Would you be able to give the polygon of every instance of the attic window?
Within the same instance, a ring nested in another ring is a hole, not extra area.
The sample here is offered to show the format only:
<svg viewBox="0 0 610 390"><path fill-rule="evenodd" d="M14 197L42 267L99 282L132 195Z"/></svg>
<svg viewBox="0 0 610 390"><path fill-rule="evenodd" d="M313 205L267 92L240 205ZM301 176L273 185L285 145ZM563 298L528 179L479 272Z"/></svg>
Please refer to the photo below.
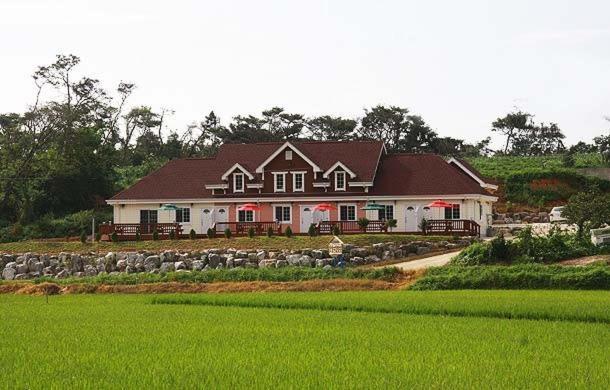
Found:
<svg viewBox="0 0 610 390"><path fill-rule="evenodd" d="M292 160L293 156L293 154L292 150L286 150L285 153L285 159L288 160Z"/></svg>

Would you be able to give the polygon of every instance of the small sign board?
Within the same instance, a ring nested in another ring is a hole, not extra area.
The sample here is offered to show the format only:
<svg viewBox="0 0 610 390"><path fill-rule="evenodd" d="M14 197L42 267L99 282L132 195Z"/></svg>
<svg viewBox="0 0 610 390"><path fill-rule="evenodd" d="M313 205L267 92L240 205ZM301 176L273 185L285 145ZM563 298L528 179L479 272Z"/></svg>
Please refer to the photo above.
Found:
<svg viewBox="0 0 610 390"><path fill-rule="evenodd" d="M331 256L335 256L340 255L343 253L343 249L344 243L339 237L335 236L334 236L333 240L329 243L329 253Z"/></svg>

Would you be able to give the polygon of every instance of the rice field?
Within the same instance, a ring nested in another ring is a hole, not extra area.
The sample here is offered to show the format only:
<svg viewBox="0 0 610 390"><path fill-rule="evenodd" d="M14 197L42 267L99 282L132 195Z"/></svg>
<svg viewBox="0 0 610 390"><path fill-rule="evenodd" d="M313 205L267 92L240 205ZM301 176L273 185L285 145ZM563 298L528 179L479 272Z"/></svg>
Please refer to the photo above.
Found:
<svg viewBox="0 0 610 390"><path fill-rule="evenodd" d="M0 388L260 388L281 387L304 388L588 388L606 388L610 382L610 327L608 321L609 293L590 291L496 291L424 292L396 292L226 294L189 296L171 295L72 295L44 297L0 295ZM436 309L420 315L412 307L427 307ZM536 318L538 312L546 320L517 319L513 317Z"/></svg>

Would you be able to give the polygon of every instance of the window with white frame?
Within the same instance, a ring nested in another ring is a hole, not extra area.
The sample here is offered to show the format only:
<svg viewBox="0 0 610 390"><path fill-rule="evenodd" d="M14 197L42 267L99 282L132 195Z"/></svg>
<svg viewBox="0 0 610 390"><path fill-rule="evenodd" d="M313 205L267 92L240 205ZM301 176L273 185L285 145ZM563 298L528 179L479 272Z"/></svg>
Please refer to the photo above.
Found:
<svg viewBox="0 0 610 390"><path fill-rule="evenodd" d="M303 192L304 190L304 172L293 172L293 191L296 192Z"/></svg>
<svg viewBox="0 0 610 390"><path fill-rule="evenodd" d="M292 160L293 156L293 154L292 150L286 150L285 153L285 160Z"/></svg>
<svg viewBox="0 0 610 390"><path fill-rule="evenodd" d="M378 213L378 218L379 220L388 221L394 219L394 206L392 205L381 205L385 208L383 210L379 210Z"/></svg>
<svg viewBox="0 0 610 390"><path fill-rule="evenodd" d="M233 178L233 191L236 192L244 192L244 174L242 173L234 173Z"/></svg>
<svg viewBox="0 0 610 390"><path fill-rule="evenodd" d="M250 210L238 210L238 222L253 222L254 220L254 211Z"/></svg>
<svg viewBox="0 0 610 390"><path fill-rule="evenodd" d="M356 219L356 206L354 205L341 205L339 208L339 217L341 221L355 221Z"/></svg>
<svg viewBox="0 0 610 390"><path fill-rule="evenodd" d="M284 192L286 191L285 186L285 181L286 173L284 172L275 172L274 174L273 172L274 178L274 192Z"/></svg>
<svg viewBox="0 0 610 390"><path fill-rule="evenodd" d="M341 190L342 191L346 190L346 173L343 171L336 171L335 174L335 190L337 191Z"/></svg>
<svg viewBox="0 0 610 390"><path fill-rule="evenodd" d="M140 210L140 223L143 224L156 224L158 221L158 211L156 210Z"/></svg>
<svg viewBox="0 0 610 390"><path fill-rule="evenodd" d="M460 204L452 204L452 207L448 207L444 209L445 211L445 219L460 219Z"/></svg>
<svg viewBox="0 0 610 390"><path fill-rule="evenodd" d="M190 217L190 208L186 207L188 208L178 208L176 211L176 222L181 223L189 223L191 222Z"/></svg>
<svg viewBox="0 0 610 390"><path fill-rule="evenodd" d="M278 206L274 206L274 210L275 220L276 220L282 223L291 223L291 207L288 205L276 205Z"/></svg>

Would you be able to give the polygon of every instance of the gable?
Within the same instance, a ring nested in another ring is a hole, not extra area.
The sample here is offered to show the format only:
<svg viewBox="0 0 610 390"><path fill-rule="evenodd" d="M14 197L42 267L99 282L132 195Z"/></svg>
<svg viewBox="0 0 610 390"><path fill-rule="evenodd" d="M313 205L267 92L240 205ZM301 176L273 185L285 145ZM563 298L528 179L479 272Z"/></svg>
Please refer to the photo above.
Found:
<svg viewBox="0 0 610 390"><path fill-rule="evenodd" d="M307 156L297 148L288 141L281 146L272 154L256 168L256 173L263 173L265 166L275 159L283 152L289 149L294 153L300 157L309 164L312 168L314 172L318 172L322 171L320 167L315 163Z"/></svg>

